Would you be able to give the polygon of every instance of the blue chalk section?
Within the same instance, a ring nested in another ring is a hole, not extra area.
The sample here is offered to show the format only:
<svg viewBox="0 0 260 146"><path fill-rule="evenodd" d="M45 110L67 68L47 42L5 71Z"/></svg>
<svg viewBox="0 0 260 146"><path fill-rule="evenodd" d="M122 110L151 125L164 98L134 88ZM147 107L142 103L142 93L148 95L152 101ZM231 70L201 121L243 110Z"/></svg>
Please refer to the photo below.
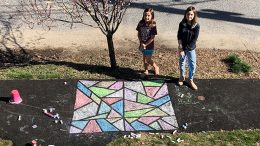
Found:
<svg viewBox="0 0 260 146"><path fill-rule="evenodd" d="M153 129L144 124L137 121L135 121L131 124L132 126L135 130L153 130Z"/></svg>
<svg viewBox="0 0 260 146"><path fill-rule="evenodd" d="M100 108L98 114L108 113L110 110L111 109L106 103L102 102L101 103Z"/></svg>
<svg viewBox="0 0 260 146"><path fill-rule="evenodd" d="M120 113L121 116L123 116L123 100L119 101L111 105L113 109L117 111L119 113Z"/></svg>
<svg viewBox="0 0 260 146"><path fill-rule="evenodd" d="M157 106L157 107L162 105L171 100L170 99L169 95L168 94L167 96L165 96L154 101L148 104L150 105Z"/></svg>
<svg viewBox="0 0 260 146"><path fill-rule="evenodd" d="M87 88L80 82L78 82L77 87L79 90L89 97L90 97L91 93L91 91Z"/></svg>
<svg viewBox="0 0 260 146"><path fill-rule="evenodd" d="M104 119L98 119L97 121L103 132L108 131L120 131L118 129L114 127L114 126Z"/></svg>
<svg viewBox="0 0 260 146"><path fill-rule="evenodd" d="M72 121L71 125L72 125L80 129L83 129L86 125L88 122L89 121Z"/></svg>

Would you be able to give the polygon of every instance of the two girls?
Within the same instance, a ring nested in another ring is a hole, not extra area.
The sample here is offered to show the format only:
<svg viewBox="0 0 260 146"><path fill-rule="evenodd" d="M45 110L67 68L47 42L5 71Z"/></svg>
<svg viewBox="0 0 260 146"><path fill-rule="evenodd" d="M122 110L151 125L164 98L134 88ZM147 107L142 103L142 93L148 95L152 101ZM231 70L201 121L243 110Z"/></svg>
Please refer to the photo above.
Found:
<svg viewBox="0 0 260 146"><path fill-rule="evenodd" d="M183 20L179 23L178 34L177 33L178 43L179 64L180 72L180 77L177 83L181 86L185 80L185 66L186 60L188 63L189 71L188 82L192 89L197 90L198 88L193 80L196 67L196 54L195 50L196 46L196 42L199 36L200 26L197 21L197 13L194 7L192 5L186 9ZM145 75L148 75L148 66L150 65L154 67L155 73L157 76L159 73L159 68L156 64L152 59L152 56L154 52L154 38L157 33L156 24L154 18L154 12L152 8L148 8L144 10L144 11L142 20L138 23L136 30L138 31L138 36L140 43L140 48L143 54L144 72Z"/></svg>

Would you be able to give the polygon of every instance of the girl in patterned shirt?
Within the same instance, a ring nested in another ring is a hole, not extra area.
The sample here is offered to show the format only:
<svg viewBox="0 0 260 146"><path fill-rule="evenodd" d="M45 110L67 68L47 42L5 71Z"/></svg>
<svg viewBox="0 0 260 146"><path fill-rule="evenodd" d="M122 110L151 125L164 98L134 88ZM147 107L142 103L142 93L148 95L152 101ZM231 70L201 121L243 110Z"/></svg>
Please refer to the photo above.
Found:
<svg viewBox="0 0 260 146"><path fill-rule="evenodd" d="M156 23L154 19L154 12L152 8L148 8L144 10L142 19L138 24L136 29L138 32L138 37L140 44L139 48L141 51L143 55L144 71L145 69L144 74L147 75L149 74L148 69L149 65L153 66L155 71L155 75L159 75L159 68L156 64L152 59L152 55L154 54L154 39L156 34L157 36L157 32Z"/></svg>

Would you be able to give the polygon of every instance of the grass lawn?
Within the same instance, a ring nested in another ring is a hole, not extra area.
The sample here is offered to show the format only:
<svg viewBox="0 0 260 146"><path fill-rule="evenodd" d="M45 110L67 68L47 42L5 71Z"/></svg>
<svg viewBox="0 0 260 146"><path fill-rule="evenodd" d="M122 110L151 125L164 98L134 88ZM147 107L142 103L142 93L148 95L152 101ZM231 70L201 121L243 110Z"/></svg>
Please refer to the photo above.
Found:
<svg viewBox="0 0 260 146"><path fill-rule="evenodd" d="M140 139L136 139L124 138L122 137L115 140L106 145L109 146L141 146L139 145L148 146L174 146L176 145L183 146L187 145L192 146L259 146L260 144L260 129L255 129L253 130L245 130L223 131L212 131L208 132L190 133L179 133L175 134L167 133L141 133L141 137ZM0 138L0 146L12 146L12 142L8 140L1 140ZM177 141L178 138L185 141L178 143ZM161 135L165 136L163 137L163 139Z"/></svg>
<svg viewBox="0 0 260 146"><path fill-rule="evenodd" d="M8 140L6 140L0 139L0 146L13 146L13 145L12 141Z"/></svg>
<svg viewBox="0 0 260 146"><path fill-rule="evenodd" d="M108 144L108 146L138 146L142 145L147 146L171 146L178 145L182 146L186 145L195 146L246 146L259 146L260 144L260 129L255 129L257 130L245 130L223 131L206 132L192 133L181 133L173 134L167 133L153 134L145 133L141 133L141 137L140 139L136 139L124 138L123 137L119 138ZM185 141L183 141L179 143L177 141L178 138ZM162 138L161 134L165 136Z"/></svg>

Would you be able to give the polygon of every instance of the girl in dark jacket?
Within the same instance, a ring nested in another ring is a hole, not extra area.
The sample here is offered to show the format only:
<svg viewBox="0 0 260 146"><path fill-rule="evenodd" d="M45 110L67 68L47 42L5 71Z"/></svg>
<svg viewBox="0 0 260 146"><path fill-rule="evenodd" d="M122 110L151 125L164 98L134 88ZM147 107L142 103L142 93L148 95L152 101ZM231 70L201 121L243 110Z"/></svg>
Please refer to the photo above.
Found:
<svg viewBox="0 0 260 146"><path fill-rule="evenodd" d="M183 20L179 23L179 27L177 36L178 40L179 63L180 73L180 77L178 83L181 86L185 80L185 66L186 60L188 61L189 73L188 82L192 89L197 90L198 88L194 82L193 79L196 67L196 51L195 53L196 46L196 42L198 38L200 29L200 26L197 21L197 13L194 7L192 6L191 6L186 9L185 14Z"/></svg>

